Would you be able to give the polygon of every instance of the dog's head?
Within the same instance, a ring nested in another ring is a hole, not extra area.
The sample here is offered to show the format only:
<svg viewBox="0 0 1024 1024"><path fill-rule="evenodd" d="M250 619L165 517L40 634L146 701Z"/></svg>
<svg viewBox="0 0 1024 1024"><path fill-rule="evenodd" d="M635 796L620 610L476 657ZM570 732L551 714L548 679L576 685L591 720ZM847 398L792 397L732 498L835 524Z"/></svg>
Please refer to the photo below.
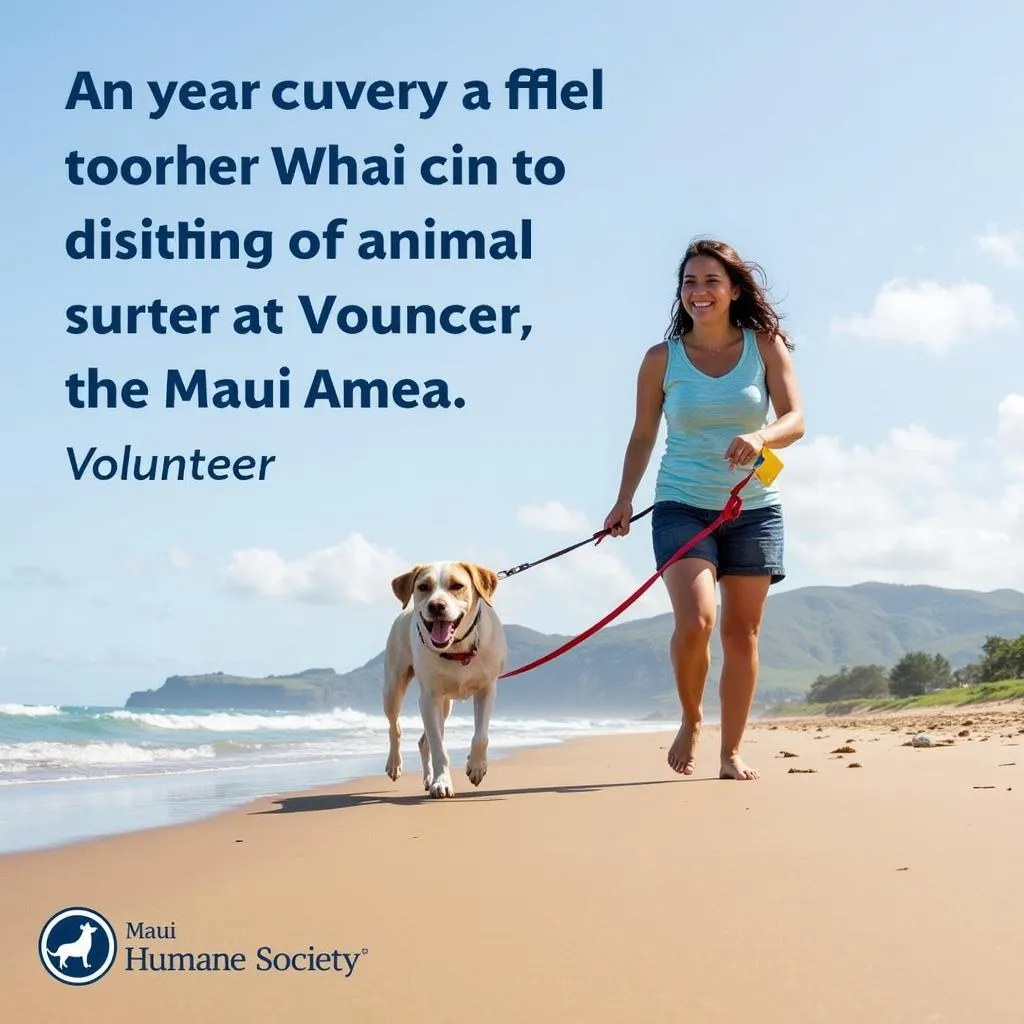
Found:
<svg viewBox="0 0 1024 1024"><path fill-rule="evenodd" d="M85 935L90 935L97 931L97 927L87 922L83 922L80 927L81 932Z"/></svg>
<svg viewBox="0 0 1024 1024"><path fill-rule="evenodd" d="M489 605L498 583L497 573L471 562L455 562L450 561L416 565L391 581L393 592L404 608L412 598L414 609L422 624L432 647L440 651L450 645L459 627L468 617L475 616L478 601L482 600Z"/></svg>

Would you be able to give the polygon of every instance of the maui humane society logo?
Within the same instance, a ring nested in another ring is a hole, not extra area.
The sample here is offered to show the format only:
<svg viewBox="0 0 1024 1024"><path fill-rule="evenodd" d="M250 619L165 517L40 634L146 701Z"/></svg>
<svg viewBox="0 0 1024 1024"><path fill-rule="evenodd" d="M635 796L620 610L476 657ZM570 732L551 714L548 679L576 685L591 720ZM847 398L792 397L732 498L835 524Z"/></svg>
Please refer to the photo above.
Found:
<svg viewBox="0 0 1024 1024"><path fill-rule="evenodd" d="M41 962L49 974L58 981L71 985L86 985L96 982L110 970L117 956L117 941L114 930L103 915L86 907L72 907L59 911L48 920L40 933L38 950Z"/></svg>
<svg viewBox="0 0 1024 1024"><path fill-rule="evenodd" d="M44 925L38 940L39 957L48 974L61 983L81 986L97 981L108 973L121 953L123 972L129 974L215 972L229 975L254 969L257 974L288 972L306 972L350 978L370 951L364 947L347 950L331 943L279 948L269 944L260 945L254 951L235 948L181 948L176 922L148 923L139 919L125 923L124 942L120 948L113 926L102 914L83 906L75 906L56 912Z"/></svg>

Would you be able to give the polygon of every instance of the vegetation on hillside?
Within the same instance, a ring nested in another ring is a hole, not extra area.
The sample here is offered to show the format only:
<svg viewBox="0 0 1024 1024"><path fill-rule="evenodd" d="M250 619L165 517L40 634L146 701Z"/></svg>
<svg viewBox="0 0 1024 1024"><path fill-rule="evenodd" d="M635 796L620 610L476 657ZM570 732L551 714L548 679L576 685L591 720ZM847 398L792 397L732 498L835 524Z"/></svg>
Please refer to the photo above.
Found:
<svg viewBox="0 0 1024 1024"><path fill-rule="evenodd" d="M875 710L895 710L911 706L921 707L968 704L980 701L1024 698L1024 632L1014 640L989 634L984 641L980 659L953 670L944 655L915 651L907 652L888 670L877 664L843 666L838 673L818 676L807 692L804 704L780 704L771 709L774 714L828 713Z"/></svg>

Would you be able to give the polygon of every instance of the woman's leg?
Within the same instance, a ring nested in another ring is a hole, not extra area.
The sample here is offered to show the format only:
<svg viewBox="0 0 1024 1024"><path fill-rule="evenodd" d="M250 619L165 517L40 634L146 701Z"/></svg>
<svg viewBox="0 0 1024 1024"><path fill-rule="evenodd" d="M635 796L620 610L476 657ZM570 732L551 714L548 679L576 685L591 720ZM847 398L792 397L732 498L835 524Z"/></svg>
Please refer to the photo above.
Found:
<svg viewBox="0 0 1024 1024"><path fill-rule="evenodd" d="M771 580L771 575L724 575L720 581L722 596L722 617L720 633L723 651L723 663L720 685L721 715L721 778L746 780L758 778L758 772L744 763L740 756L740 749L756 686L759 666L758 644L760 627Z"/></svg>
<svg viewBox="0 0 1024 1024"><path fill-rule="evenodd" d="M663 577L673 607L674 629L670 642L670 657L682 710L681 726L668 752L667 759L672 770L688 775L694 772L696 751L702 720L702 700L710 663L710 638L716 620L715 566L705 559L684 557L668 567Z"/></svg>

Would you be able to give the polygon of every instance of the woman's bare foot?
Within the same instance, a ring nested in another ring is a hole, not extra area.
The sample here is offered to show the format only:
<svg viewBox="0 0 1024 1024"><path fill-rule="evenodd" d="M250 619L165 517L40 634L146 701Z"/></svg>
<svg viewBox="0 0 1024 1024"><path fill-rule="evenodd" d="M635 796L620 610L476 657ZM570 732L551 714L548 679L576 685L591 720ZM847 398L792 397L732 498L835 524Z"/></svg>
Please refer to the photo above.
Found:
<svg viewBox="0 0 1024 1024"><path fill-rule="evenodd" d="M695 771L695 755L701 727L699 722L690 725L684 721L679 730L668 752L667 759L669 766L675 771L682 774L689 775Z"/></svg>
<svg viewBox="0 0 1024 1024"><path fill-rule="evenodd" d="M738 755L722 756L720 774L720 779L751 780L759 778L759 772L747 765Z"/></svg>

